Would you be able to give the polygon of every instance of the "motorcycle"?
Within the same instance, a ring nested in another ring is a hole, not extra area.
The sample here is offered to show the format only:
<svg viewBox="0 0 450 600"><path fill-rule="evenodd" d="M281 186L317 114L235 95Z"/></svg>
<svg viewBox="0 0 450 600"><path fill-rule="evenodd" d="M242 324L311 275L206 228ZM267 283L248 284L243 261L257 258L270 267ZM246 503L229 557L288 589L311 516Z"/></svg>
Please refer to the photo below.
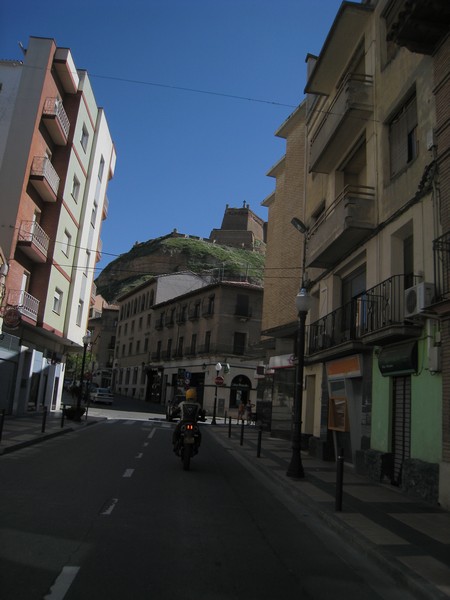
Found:
<svg viewBox="0 0 450 600"><path fill-rule="evenodd" d="M179 443L178 448L184 470L189 470L191 458L198 453L199 445L200 447L201 436L198 424L196 423L188 421L181 425L180 432Z"/></svg>

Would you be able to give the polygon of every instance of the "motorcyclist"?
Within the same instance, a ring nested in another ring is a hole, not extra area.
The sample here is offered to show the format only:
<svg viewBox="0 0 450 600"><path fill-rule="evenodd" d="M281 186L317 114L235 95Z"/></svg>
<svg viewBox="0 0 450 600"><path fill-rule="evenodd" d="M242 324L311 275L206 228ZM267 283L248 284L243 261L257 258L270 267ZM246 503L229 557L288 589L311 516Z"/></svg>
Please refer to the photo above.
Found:
<svg viewBox="0 0 450 600"><path fill-rule="evenodd" d="M172 440L173 444L173 450L177 455L179 452L179 444L181 429L183 424L188 422L195 423L200 420L205 420L205 411L202 409L200 404L196 401L195 397L187 397L179 404L180 412L180 419L174 431ZM198 436L198 448L201 443L201 434L199 431Z"/></svg>

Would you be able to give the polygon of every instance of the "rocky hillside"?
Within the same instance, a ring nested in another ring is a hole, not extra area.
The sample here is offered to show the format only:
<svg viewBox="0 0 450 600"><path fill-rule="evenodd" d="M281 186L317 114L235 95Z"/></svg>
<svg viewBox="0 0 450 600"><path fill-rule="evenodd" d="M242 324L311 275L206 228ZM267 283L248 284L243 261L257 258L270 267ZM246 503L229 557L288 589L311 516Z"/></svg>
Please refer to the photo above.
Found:
<svg viewBox="0 0 450 600"><path fill-rule="evenodd" d="M213 274L218 279L240 279L262 285L264 264L264 244L258 252L218 245L202 239L172 233L168 235L136 244L129 252L120 256L108 265L101 273L95 282L97 286L97 293L102 295L108 302L114 302L118 296L145 281L153 276L187 270L200 274L205 273Z"/></svg>

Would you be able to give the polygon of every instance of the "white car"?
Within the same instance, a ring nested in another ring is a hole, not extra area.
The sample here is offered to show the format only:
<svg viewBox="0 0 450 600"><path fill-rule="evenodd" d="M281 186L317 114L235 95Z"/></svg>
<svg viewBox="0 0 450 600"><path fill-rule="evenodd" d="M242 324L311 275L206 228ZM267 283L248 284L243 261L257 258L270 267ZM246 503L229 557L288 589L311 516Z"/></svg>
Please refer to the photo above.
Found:
<svg viewBox="0 0 450 600"><path fill-rule="evenodd" d="M93 403L97 402L101 402L112 405L113 401L113 395L109 388L96 388L95 390L91 391L90 395L90 399Z"/></svg>

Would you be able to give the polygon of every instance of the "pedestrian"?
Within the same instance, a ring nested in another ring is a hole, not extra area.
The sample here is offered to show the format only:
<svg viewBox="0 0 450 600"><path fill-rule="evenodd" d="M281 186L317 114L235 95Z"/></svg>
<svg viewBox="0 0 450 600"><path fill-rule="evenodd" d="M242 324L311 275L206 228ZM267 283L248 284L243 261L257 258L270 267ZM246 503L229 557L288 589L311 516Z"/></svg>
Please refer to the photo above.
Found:
<svg viewBox="0 0 450 600"><path fill-rule="evenodd" d="M247 423L247 425L250 425L252 418L252 405L249 399L245 407L245 412Z"/></svg>
<svg viewBox="0 0 450 600"><path fill-rule="evenodd" d="M245 409L245 405L243 401L241 400L238 410L237 424L239 424L240 421L244 421Z"/></svg>

